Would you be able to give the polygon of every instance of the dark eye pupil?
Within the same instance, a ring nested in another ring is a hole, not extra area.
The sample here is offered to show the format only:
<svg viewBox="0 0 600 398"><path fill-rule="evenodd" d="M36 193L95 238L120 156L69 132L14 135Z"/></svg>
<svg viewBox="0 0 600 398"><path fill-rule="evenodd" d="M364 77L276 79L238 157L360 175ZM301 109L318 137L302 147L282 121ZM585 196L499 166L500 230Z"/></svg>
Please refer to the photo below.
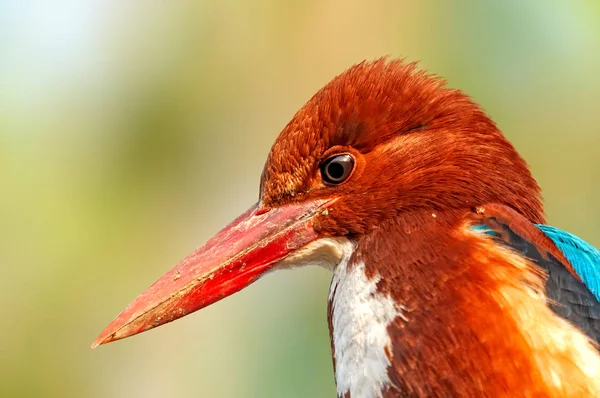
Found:
<svg viewBox="0 0 600 398"><path fill-rule="evenodd" d="M335 180L340 179L343 177L344 173L344 166L341 164L336 162L332 162L328 165L327 170L328 174L330 178Z"/></svg>
<svg viewBox="0 0 600 398"><path fill-rule="evenodd" d="M354 159L348 154L334 156L328 159L321 165L321 172L324 182L331 184L338 184L346 180L349 176L354 166Z"/></svg>

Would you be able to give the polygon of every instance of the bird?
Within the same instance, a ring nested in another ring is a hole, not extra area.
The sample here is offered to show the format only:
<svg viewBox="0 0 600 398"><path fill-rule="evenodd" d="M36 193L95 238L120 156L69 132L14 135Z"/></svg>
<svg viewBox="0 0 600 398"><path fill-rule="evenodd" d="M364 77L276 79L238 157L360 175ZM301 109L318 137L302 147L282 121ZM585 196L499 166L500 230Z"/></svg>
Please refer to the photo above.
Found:
<svg viewBox="0 0 600 398"><path fill-rule="evenodd" d="M321 266L332 271L327 310L337 396L343 398L438 397L600 397L600 250L574 235L546 224L540 189L526 162L479 104L461 90L450 88L445 80L420 68L417 63L386 57L353 65L324 86L295 114L273 143L261 175L258 201L143 292L103 330L91 347L118 340L170 322L238 292L270 271L309 265Z"/></svg>

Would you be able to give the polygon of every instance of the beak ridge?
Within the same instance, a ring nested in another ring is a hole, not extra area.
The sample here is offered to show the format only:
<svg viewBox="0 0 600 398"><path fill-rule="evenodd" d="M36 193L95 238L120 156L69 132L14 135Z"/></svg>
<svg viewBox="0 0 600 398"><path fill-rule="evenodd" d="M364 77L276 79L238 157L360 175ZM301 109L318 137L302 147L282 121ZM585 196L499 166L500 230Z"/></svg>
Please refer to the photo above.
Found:
<svg viewBox="0 0 600 398"><path fill-rule="evenodd" d="M177 319L211 304L242 289L252 283L290 253L319 238L313 227L313 217L325 210L327 204L332 201L318 200L297 204L293 204L271 209L262 208L257 204L253 206L165 274L138 297L110 323L92 344L91 348L137 334Z"/></svg>

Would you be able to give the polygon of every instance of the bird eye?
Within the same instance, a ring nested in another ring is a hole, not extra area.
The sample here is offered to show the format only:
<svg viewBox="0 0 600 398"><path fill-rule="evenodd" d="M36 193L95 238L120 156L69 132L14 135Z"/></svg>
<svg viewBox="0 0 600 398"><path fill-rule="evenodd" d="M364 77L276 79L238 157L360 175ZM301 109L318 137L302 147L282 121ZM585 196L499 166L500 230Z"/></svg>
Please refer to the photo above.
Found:
<svg viewBox="0 0 600 398"><path fill-rule="evenodd" d="M329 158L324 162L320 166L322 178L325 183L332 184L339 184L345 181L351 173L354 166L354 160L352 156L348 154L344 154L342 155L337 155Z"/></svg>

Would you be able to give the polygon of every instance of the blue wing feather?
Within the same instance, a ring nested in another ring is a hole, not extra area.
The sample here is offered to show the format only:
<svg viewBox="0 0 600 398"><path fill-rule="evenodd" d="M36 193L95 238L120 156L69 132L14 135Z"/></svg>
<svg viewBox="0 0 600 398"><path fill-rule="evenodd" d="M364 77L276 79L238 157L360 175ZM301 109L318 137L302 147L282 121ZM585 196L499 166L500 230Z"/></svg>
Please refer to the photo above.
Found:
<svg viewBox="0 0 600 398"><path fill-rule="evenodd" d="M550 226L538 224L536 227L546 234L556 245L563 253L583 282L593 294L598 301L600 301L600 251L588 243L574 235L565 231Z"/></svg>

